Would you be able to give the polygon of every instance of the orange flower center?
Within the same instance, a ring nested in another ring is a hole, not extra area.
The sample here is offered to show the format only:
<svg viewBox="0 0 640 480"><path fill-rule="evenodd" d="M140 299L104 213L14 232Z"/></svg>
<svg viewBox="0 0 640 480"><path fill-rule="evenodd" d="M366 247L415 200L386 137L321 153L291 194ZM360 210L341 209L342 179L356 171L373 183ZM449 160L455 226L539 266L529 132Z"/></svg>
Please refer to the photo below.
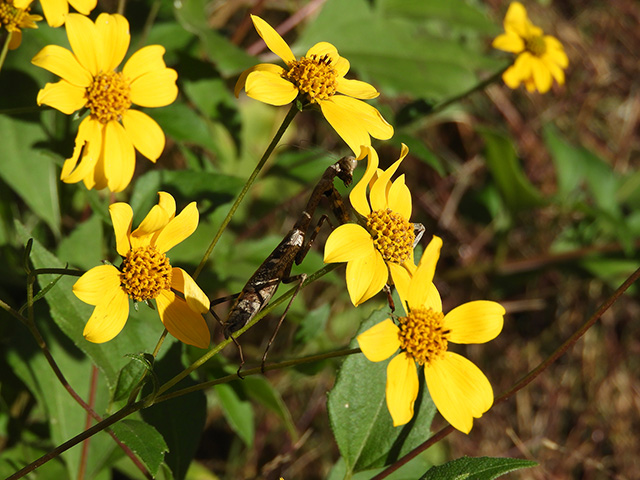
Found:
<svg viewBox="0 0 640 480"><path fill-rule="evenodd" d="M385 262L390 262L401 264L410 258L415 238L414 229L414 225L406 220L405 218L389 209L375 211L368 215L367 220L367 228L373 239L374 245L382 255Z"/></svg>
<svg viewBox="0 0 640 480"><path fill-rule="evenodd" d="M8 32L20 31L20 28L37 28L33 20L38 20L42 18L38 16L33 16L33 19L29 14L30 8L23 9L17 8L13 5L13 1L0 0L0 26L4 26Z"/></svg>
<svg viewBox="0 0 640 480"><path fill-rule="evenodd" d="M111 121L120 121L124 113L128 110L132 103L130 99L130 85L121 72L117 72L112 71L98 74L93 80L92 84L87 88L86 93L87 102L86 106L90 111L92 116L101 123L105 124Z"/></svg>
<svg viewBox="0 0 640 480"><path fill-rule="evenodd" d="M445 352L447 351L449 330L443 330L443 322L444 316L442 312L437 312L429 308L420 307L411 310L410 314L406 317L399 317L399 338L402 349L416 361L419 365L423 365L434 359L443 357Z"/></svg>
<svg viewBox="0 0 640 480"><path fill-rule="evenodd" d="M283 77L291 82L297 87L299 91L307 95L311 103L317 103L318 100L325 100L332 96L336 92L337 86L337 73L335 69L332 65L332 59L327 55L321 56L313 55L309 57L303 57L299 60L289 64L289 70L284 73Z"/></svg>
<svg viewBox="0 0 640 480"><path fill-rule="evenodd" d="M172 268L168 259L165 254L158 251L155 246L147 246L133 249L129 251L123 261L120 277L121 285L123 289L134 301L139 302L145 301L157 297L162 289L171 289L172 272Z"/></svg>
<svg viewBox="0 0 640 480"><path fill-rule="evenodd" d="M536 36L532 36L524 39L525 43L525 50L528 51L537 57L541 57L545 53L547 48L546 43L542 35L538 35Z"/></svg>

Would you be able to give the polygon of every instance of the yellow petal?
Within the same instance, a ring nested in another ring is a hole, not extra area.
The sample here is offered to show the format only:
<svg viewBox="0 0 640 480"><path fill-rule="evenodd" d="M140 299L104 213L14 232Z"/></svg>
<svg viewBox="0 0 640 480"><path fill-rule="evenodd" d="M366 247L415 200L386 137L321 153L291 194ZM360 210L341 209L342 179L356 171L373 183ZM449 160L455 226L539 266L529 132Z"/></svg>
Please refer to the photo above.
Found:
<svg viewBox="0 0 640 480"><path fill-rule="evenodd" d="M96 306L83 331L83 336L89 341L96 343L102 343L113 339L122 329L127 321L129 310L129 300L127 295L120 288L108 301L107 301Z"/></svg>
<svg viewBox="0 0 640 480"><path fill-rule="evenodd" d="M210 335L208 327L204 319L201 314L194 311L188 306L186 302L178 297L172 292L168 290L163 290L156 298L158 310L162 321L166 329L175 337L183 343L195 346L199 348L208 348L210 341Z"/></svg>
<svg viewBox="0 0 640 480"><path fill-rule="evenodd" d="M167 68L163 56L165 52L165 48L159 45L151 45L142 48L134 53L127 61L124 66L122 72L125 77L132 81L144 75L155 72L161 71Z"/></svg>
<svg viewBox="0 0 640 480"><path fill-rule="evenodd" d="M339 226L331 232L325 244L324 259L324 263L334 263L345 262L373 254L374 247L372 237L361 225L349 223Z"/></svg>
<svg viewBox="0 0 640 480"><path fill-rule="evenodd" d="M410 190L406 185L404 181L404 174L394 181L387 194L387 199L388 207L393 211L408 220L410 219L412 211L412 203Z"/></svg>
<svg viewBox="0 0 640 480"><path fill-rule="evenodd" d="M290 48L284 40L269 24L259 17L255 15L250 15L257 32L264 41L269 49L283 60L286 64L290 64L296 60Z"/></svg>
<svg viewBox="0 0 640 480"><path fill-rule="evenodd" d="M339 55L336 47L330 43L326 42L319 42L310 48L304 57L314 57L319 58L325 56L329 57L331 61L331 65L336 71L338 78L338 82L348 72L350 65L348 61Z"/></svg>
<svg viewBox="0 0 640 480"><path fill-rule="evenodd" d="M523 39L520 36L513 32L509 32L500 35L494 39L492 43L492 47L500 50L517 54L522 52L525 48L525 44Z"/></svg>
<svg viewBox="0 0 640 480"><path fill-rule="evenodd" d="M536 87L540 93L545 93L552 87L553 81L551 74L549 70L546 66L543 61L536 57L532 69L533 73L533 77Z"/></svg>
<svg viewBox="0 0 640 480"><path fill-rule="evenodd" d="M89 72L81 66L74 55L68 50L62 47L55 45L47 45L41 51L32 58L31 63L52 72L76 87L87 88L91 83L93 78Z"/></svg>
<svg viewBox="0 0 640 480"><path fill-rule="evenodd" d="M84 107L86 103L85 93L85 89L71 84L64 80L54 83L47 83L44 88L38 92L37 101L38 105L48 105L68 115Z"/></svg>
<svg viewBox="0 0 640 480"><path fill-rule="evenodd" d="M41 0L42 9L48 24L52 27L58 27L65 23L65 17L69 12L68 6L69 4L67 0Z"/></svg>
<svg viewBox="0 0 640 480"><path fill-rule="evenodd" d="M337 84L337 92L349 96L360 99L372 99L378 97L379 93L373 86L365 82L351 79L339 78Z"/></svg>
<svg viewBox="0 0 640 480"><path fill-rule="evenodd" d="M234 94L236 98L240 95L241 90L245 88L246 81L247 77L251 72L258 71L265 71L273 73L281 77L285 71L282 67L272 64L259 64L242 72L235 85L234 90Z"/></svg>
<svg viewBox="0 0 640 480"><path fill-rule="evenodd" d="M132 179L135 167L135 151L132 144L123 127L117 121L111 121L106 124L105 132L104 157L104 167L109 189L114 193L124 190L128 185Z"/></svg>
<svg viewBox="0 0 640 480"><path fill-rule="evenodd" d="M517 70L512 66L505 70L502 76L504 82L508 87L512 89L516 89L522 83L522 79L520 77Z"/></svg>
<svg viewBox="0 0 640 480"><path fill-rule="evenodd" d="M430 294L429 285L431 285L434 277L436 265L439 258L440 252L442 245L442 241L438 236L433 236L432 240L427 246L424 251L417 269L414 274L406 297L410 307L420 307L425 306Z"/></svg>
<svg viewBox="0 0 640 480"><path fill-rule="evenodd" d="M98 0L69 0L69 4L76 10L84 15L89 15L96 6Z"/></svg>
<svg viewBox="0 0 640 480"><path fill-rule="evenodd" d="M401 265L389 261L388 266L391 277L400 297L403 307L407 312L406 302L409 300L406 296L409 286L412 277L408 270Z"/></svg>
<svg viewBox="0 0 640 480"><path fill-rule="evenodd" d="M267 104L278 106L285 105L292 102L298 94L298 89L290 82L282 77L276 72L264 70L250 72L247 77L245 84L245 89L247 96Z"/></svg>
<svg viewBox="0 0 640 480"><path fill-rule="evenodd" d="M400 348L399 333L399 329L390 318L386 320L375 325L359 335L356 338L360 348L367 359L373 362L377 362L385 360L395 353Z"/></svg>
<svg viewBox="0 0 640 480"><path fill-rule="evenodd" d="M65 25L67 36L73 52L81 65L95 77L99 72L99 61L98 56L102 48L99 44L98 35L95 25L88 17L78 14L72 13L66 16Z"/></svg>
<svg viewBox="0 0 640 480"><path fill-rule="evenodd" d="M102 71L113 71L122 61L127 52L130 42L129 25L127 19L121 15L101 13L96 20L95 24L100 44L103 49L102 55L98 58L99 66Z"/></svg>
<svg viewBox="0 0 640 480"><path fill-rule="evenodd" d="M504 27L506 31L511 31L524 38L527 36L530 24L525 7L519 2L511 2L504 19Z"/></svg>
<svg viewBox="0 0 640 480"><path fill-rule="evenodd" d="M387 187L389 184L391 178L399 166L403 159L404 158L400 158L385 171L378 175L378 178L371 188L370 199L371 207L373 211L384 210L388 209L387 192Z"/></svg>
<svg viewBox="0 0 640 480"><path fill-rule="evenodd" d="M197 313L205 313L209 311L210 306L210 302L208 298L202 290L187 272L180 268L174 267L172 270L172 280L171 287L179 292L183 293L188 306Z"/></svg>
<svg viewBox="0 0 640 480"><path fill-rule="evenodd" d="M365 147L362 150L362 155L366 154L368 157L368 162L366 170L361 180L353 188L349 198L354 209L360 214L365 217L371 213L371 209L367 197L367 188L371 179L376 173L379 162L376 150L372 147ZM361 160L360 156L357 160Z"/></svg>
<svg viewBox="0 0 640 480"><path fill-rule="evenodd" d="M134 247L148 245L149 241L147 237L159 232L168 225L175 215L175 199L169 194L165 192L158 192L159 197L159 201L157 205L153 206L138 227L131 233L131 240Z"/></svg>
<svg viewBox="0 0 640 480"><path fill-rule="evenodd" d="M445 316L443 326L446 329L450 330L449 341L456 343L468 344L469 343L484 343L489 341L496 337L501 331L503 327L505 310L500 304L492 301L473 301L461 305L453 309Z"/></svg>
<svg viewBox="0 0 640 480"><path fill-rule="evenodd" d="M392 418L394 426L399 426L407 423L412 419L414 412L414 404L419 391L419 383L417 371L415 363L406 353L402 352L391 360L387 368L386 398L387 406Z"/></svg>
<svg viewBox="0 0 640 480"><path fill-rule="evenodd" d="M457 429L465 433L469 433L473 424L473 418L479 418L493 405L493 391L488 380L478 367L468 360L460 355L446 351L444 358L436 360L425 366L425 376L430 395L434 403L444 418Z"/></svg>
<svg viewBox="0 0 640 480"><path fill-rule="evenodd" d="M124 114L122 118L123 125L127 133L133 144L134 148L151 161L155 162L163 152L165 144L165 136L162 129L153 119L143 112L129 109Z"/></svg>
<svg viewBox="0 0 640 480"><path fill-rule="evenodd" d="M129 239L132 223L133 213L132 208L128 204L121 202L109 205L109 211L114 231L116 242L116 251L124 258L131 249L131 245Z"/></svg>
<svg viewBox="0 0 640 480"><path fill-rule="evenodd" d="M64 162L60 179L66 183L75 183L93 175L101 150L102 142L102 124L92 119L91 116L87 116L80 124L76 137L74 151L72 157L68 159ZM82 152L82 158L79 157Z"/></svg>
<svg viewBox="0 0 640 480"><path fill-rule="evenodd" d="M391 138L393 134L393 128L374 107L360 100L344 95L334 95L328 99L319 101L322 112L326 119L357 156L359 156L362 145L370 145L370 136L383 140Z"/></svg>
<svg viewBox="0 0 640 480"><path fill-rule="evenodd" d="M131 89L130 94L132 102L143 107L161 107L171 104L177 97L178 93L178 89L176 84L177 74L175 70L168 68L158 71L156 70L140 76L131 83Z"/></svg>
<svg viewBox="0 0 640 480"><path fill-rule="evenodd" d="M196 202L192 202L184 208L181 213L174 218L164 227L155 240L155 244L159 251L166 252L187 238L196 230L199 219L199 214L197 209Z"/></svg>
<svg viewBox="0 0 640 480"><path fill-rule="evenodd" d="M556 80L559 85L563 85L565 82L565 78L564 71L557 64L547 60L543 59L545 62L546 67L549 71L554 79Z"/></svg>
<svg viewBox="0 0 640 480"><path fill-rule="evenodd" d="M82 301L91 305L97 305L105 302L106 299L113 297L120 288L120 273L117 268L111 265L102 265L93 268L82 275L75 283L72 289L74 294Z"/></svg>
<svg viewBox="0 0 640 480"><path fill-rule="evenodd" d="M346 278L347 288L352 302L355 307L359 305L380 292L387 281L389 276L388 269L380 253L374 249L373 254L353 260L347 263L346 272Z"/></svg>

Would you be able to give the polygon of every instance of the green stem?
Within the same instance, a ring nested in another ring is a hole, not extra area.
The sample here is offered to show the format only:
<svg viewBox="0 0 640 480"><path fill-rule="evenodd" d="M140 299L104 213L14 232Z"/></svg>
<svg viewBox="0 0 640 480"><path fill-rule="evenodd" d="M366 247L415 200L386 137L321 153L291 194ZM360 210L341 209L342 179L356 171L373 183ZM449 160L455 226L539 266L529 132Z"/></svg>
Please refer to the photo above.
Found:
<svg viewBox="0 0 640 480"><path fill-rule="evenodd" d="M158 390L157 395L160 395L185 378L219 352L230 343L232 342L231 337L219 343L212 349L207 352L184 370L161 386ZM249 322L244 327L233 334L234 338L237 338L254 325L271 311L287 299L293 295L297 287L293 287L271 302L263 309ZM341 264L330 264L312 274L303 282L300 288L303 288L312 282L320 278L337 267Z"/></svg>
<svg viewBox="0 0 640 480"><path fill-rule="evenodd" d="M210 255L222 234L230 222L237 209L273 151L297 113L298 109L296 103L294 102L275 135L258 163L254 169L221 225L192 277L195 280L201 272Z"/></svg>
<svg viewBox="0 0 640 480"><path fill-rule="evenodd" d="M1 70L7 55L9 45L11 40L12 34L14 32L8 32L8 34L6 38L1 52L0 53L0 70Z"/></svg>
<svg viewBox="0 0 640 480"><path fill-rule="evenodd" d="M551 365L556 361L586 333L597 321L624 293L628 288L640 278L640 267L627 278L619 288L611 295L604 302L584 324L561 345L547 358L515 384L512 388L495 399L493 406L506 400L528 385ZM436 433L426 441L379 474L372 478L372 480L382 480L421 453L451 433L456 430L453 426L448 425Z"/></svg>
<svg viewBox="0 0 640 480"><path fill-rule="evenodd" d="M356 354L361 352L360 348L355 348L351 349L346 349L281 362L264 366L264 371L272 371L303 364L312 363L328 359ZM157 403L168 400L194 392L206 389L213 386L239 379L237 372L211 381L205 382L172 392L155 398L154 403ZM250 369L242 370L242 377L264 373L260 367Z"/></svg>

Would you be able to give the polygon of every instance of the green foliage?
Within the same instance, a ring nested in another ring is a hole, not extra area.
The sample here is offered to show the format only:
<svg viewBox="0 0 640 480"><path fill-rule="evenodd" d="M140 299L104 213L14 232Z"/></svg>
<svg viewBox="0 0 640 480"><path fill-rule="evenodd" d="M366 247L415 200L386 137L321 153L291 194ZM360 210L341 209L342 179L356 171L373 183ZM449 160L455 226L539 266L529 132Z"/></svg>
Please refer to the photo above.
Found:
<svg viewBox="0 0 640 480"><path fill-rule="evenodd" d="M454 479L485 480L492 480L512 471L524 468L529 468L537 465L537 463L532 461L510 458L499 458L483 457L477 458L463 457L442 465L433 467L424 475L419 480L450 480Z"/></svg>

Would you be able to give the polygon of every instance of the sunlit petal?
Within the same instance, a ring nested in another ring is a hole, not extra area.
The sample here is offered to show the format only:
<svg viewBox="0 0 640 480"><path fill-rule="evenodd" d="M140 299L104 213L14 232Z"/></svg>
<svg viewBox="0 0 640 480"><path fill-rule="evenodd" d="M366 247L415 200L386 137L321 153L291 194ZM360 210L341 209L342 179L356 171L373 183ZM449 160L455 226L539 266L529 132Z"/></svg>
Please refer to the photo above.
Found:
<svg viewBox="0 0 640 480"><path fill-rule="evenodd" d="M433 236L432 240L427 246L424 251L417 269L409 286L409 290L407 294L407 299L410 306L425 306L429 297L430 292L427 287L432 283L435 272L436 265L439 258L440 252L442 245L442 241L438 236Z"/></svg>
<svg viewBox="0 0 640 480"><path fill-rule="evenodd" d="M365 256L373 254L374 247L372 237L364 228L357 224L350 224L339 225L330 235L326 241L324 255L324 263L330 263L347 262Z"/></svg>
<svg viewBox="0 0 640 480"><path fill-rule="evenodd" d="M472 343L484 343L489 341L496 337L501 331L503 327L505 310L500 304L492 301L473 301L461 305L453 309L445 316L443 326L446 329L450 330L449 340L452 342L465 344Z"/></svg>
<svg viewBox="0 0 640 480"><path fill-rule="evenodd" d="M114 296L121 289L120 284L120 273L117 268L111 265L102 265L93 268L86 272L77 280L73 286L73 293L82 301L91 305L97 305L105 302L105 300Z"/></svg>
<svg viewBox="0 0 640 480"><path fill-rule="evenodd" d="M387 368L386 400L388 409L392 417L394 426L399 426L407 423L412 419L414 412L414 404L419 391L419 381L415 361L403 352L391 359Z"/></svg>
<svg viewBox="0 0 640 480"><path fill-rule="evenodd" d="M100 63L98 57L99 54L98 49L103 49L99 44L99 38L94 24L88 17L79 14L71 13L66 16L65 25L67 36L73 52L81 65L95 77L99 72L99 67Z"/></svg>
<svg viewBox="0 0 640 480"><path fill-rule="evenodd" d="M552 77L550 72L544 63L539 58L535 58L532 67L533 77L537 90L541 93L545 93L551 88L553 81Z"/></svg>
<svg viewBox="0 0 640 480"><path fill-rule="evenodd" d="M129 109L122 115L122 123L135 149L150 160L155 162L163 152L165 144L165 136L163 131L156 121L144 113L136 110Z"/></svg>
<svg viewBox="0 0 640 480"><path fill-rule="evenodd" d="M399 329L390 318L375 325L356 337L360 348L367 359L373 362L378 362L388 358L392 355L400 348L399 333Z"/></svg>
<svg viewBox="0 0 640 480"><path fill-rule="evenodd" d="M372 211L385 210L388 208L387 195L387 186L390 182L391 178L399 166L403 159L403 157L395 162L386 170L381 173L376 181L371 188L370 199Z"/></svg>
<svg viewBox="0 0 640 480"><path fill-rule="evenodd" d="M406 312L407 308L406 303L409 300L406 296L408 292L410 282L412 277L408 270L401 265L393 262L389 262L388 266L391 277L400 297L403 306Z"/></svg>
<svg viewBox="0 0 640 480"><path fill-rule="evenodd" d="M98 0L69 0L69 4L76 10L84 15L89 15L96 6Z"/></svg>
<svg viewBox="0 0 640 480"><path fill-rule="evenodd" d="M509 52L514 53L519 53L523 51L525 47L524 40L514 32L509 32L500 35L494 39L492 43L492 47L500 50Z"/></svg>
<svg viewBox="0 0 640 480"><path fill-rule="evenodd" d="M192 202L184 208L181 213L175 217L164 227L155 240L155 244L159 251L166 252L187 238L196 230L199 219L199 215L196 203Z"/></svg>
<svg viewBox="0 0 640 480"><path fill-rule="evenodd" d="M131 249L131 245L129 239L132 225L133 213L132 209L128 203L120 202L109 205L109 211L113 226L116 242L116 251L124 258Z"/></svg>
<svg viewBox="0 0 640 480"><path fill-rule="evenodd" d="M115 121L107 122L105 133L104 158L105 173L108 183L109 189L114 193L124 190L128 185L132 179L135 167L135 151L133 146L122 125Z"/></svg>
<svg viewBox="0 0 640 480"><path fill-rule="evenodd" d="M237 98L241 91L241 90L245 88L246 80L249 74L255 71L265 71L270 72L277 75L281 77L285 70L281 67L277 65L264 63L256 65L242 72L235 85L234 90L234 94Z"/></svg>
<svg viewBox="0 0 640 480"><path fill-rule="evenodd" d="M128 59L123 68L123 75L131 81L147 74L153 74L156 72L161 71L167 68L163 56L166 50L162 45L150 45L142 48L137 51Z"/></svg>
<svg viewBox="0 0 640 480"><path fill-rule="evenodd" d="M136 104L145 107L162 107L170 104L177 98L178 90L176 83L177 77L177 72L169 68L161 70L157 70L140 76L132 82L130 91L131 101Z"/></svg>
<svg viewBox="0 0 640 480"><path fill-rule="evenodd" d="M372 212L367 197L367 189L369 182L376 172L379 162L376 150L372 147L362 147L362 153L368 155L368 162L366 170L361 180L353 188L349 198L354 209L360 214L366 217Z"/></svg>
<svg viewBox="0 0 640 480"><path fill-rule="evenodd" d="M199 348L208 348L210 341L210 333L206 322L200 313L196 312L189 307L186 302L178 297L172 292L164 289L156 299L159 315L166 329L175 337L183 343L195 346Z"/></svg>
<svg viewBox="0 0 640 480"><path fill-rule="evenodd" d="M104 343L114 338L123 328L128 318L129 310L129 300L127 295L119 288L113 296L103 303L97 304L83 331L84 338L94 343Z"/></svg>
<svg viewBox="0 0 640 480"><path fill-rule="evenodd" d="M114 70L122 61L127 52L130 42L129 25L127 19L121 15L101 13L98 17L95 22L96 29L100 43L103 47L102 57L98 58L100 69L105 72Z"/></svg>
<svg viewBox="0 0 640 480"><path fill-rule="evenodd" d="M337 85L337 92L349 96L360 99L372 99L379 96L379 92L371 85L362 81L351 79L339 78Z"/></svg>
<svg viewBox="0 0 640 480"><path fill-rule="evenodd" d="M283 60L286 64L290 64L296 60L290 48L282 38L269 24L259 17L255 15L250 15L257 32L264 41L269 49Z"/></svg>
<svg viewBox="0 0 640 480"><path fill-rule="evenodd" d="M210 302L208 298L202 290L187 272L180 268L174 267L172 270L172 280L171 287L179 292L183 293L188 306L197 313L205 313L209 311L210 306Z"/></svg>
<svg viewBox="0 0 640 480"><path fill-rule="evenodd" d="M85 90L81 87L73 85L64 80L54 83L47 83L44 88L39 91L37 97L37 101L38 105L48 105L68 115L82 108L86 103Z"/></svg>
<svg viewBox="0 0 640 480"><path fill-rule="evenodd" d="M295 99L298 94L298 89L289 81L283 78L277 72L263 70L255 71L248 74L245 84L245 89L247 96L270 105L279 106L285 105L290 103Z"/></svg>
<svg viewBox="0 0 640 480"><path fill-rule="evenodd" d="M69 2L66 0L45 0L40 2L46 19L50 27L58 27L64 24L67 15L69 11Z"/></svg>
<svg viewBox="0 0 640 480"><path fill-rule="evenodd" d="M473 424L473 418L478 418L490 408L493 403L493 390L488 380L478 367L464 357L451 352L445 352L444 358L436 360L425 366L425 376L430 395L434 403L444 418L457 429L465 433L469 433Z"/></svg>
<svg viewBox="0 0 640 480"><path fill-rule="evenodd" d="M404 182L404 173L394 181L387 194L388 207L393 211L408 220L411 216L412 210L411 192Z"/></svg>
<svg viewBox="0 0 640 480"><path fill-rule="evenodd" d="M352 302L355 307L359 305L380 292L384 285L388 279L388 269L380 253L375 249L373 255L369 255L351 261L347 263L346 272L346 278L347 288Z"/></svg>
<svg viewBox="0 0 640 480"><path fill-rule="evenodd" d="M90 73L78 62L76 58L68 49L55 45L47 45L41 51L32 58L31 63L47 70L51 72L77 87L85 88L89 86L93 79Z"/></svg>
<svg viewBox="0 0 640 480"><path fill-rule="evenodd" d="M102 144L102 126L99 122L92 119L91 116L87 116L80 124L75 141L75 145L72 157L66 160L63 165L60 179L66 183L75 183L91 176L100 155Z"/></svg>

